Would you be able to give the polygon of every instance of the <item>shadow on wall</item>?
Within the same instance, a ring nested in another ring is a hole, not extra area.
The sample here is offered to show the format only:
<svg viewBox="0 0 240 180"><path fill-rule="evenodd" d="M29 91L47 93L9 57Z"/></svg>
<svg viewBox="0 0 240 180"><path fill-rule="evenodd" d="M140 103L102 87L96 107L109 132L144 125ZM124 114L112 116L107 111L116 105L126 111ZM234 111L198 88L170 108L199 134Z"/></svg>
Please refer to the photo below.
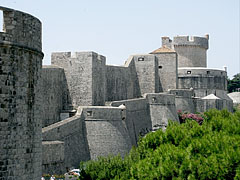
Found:
<svg viewBox="0 0 240 180"><path fill-rule="evenodd" d="M63 100L62 98L63 102L63 106L62 109L65 110L71 110L73 109L73 105L72 98L70 95L70 92L68 86L67 79L64 71L63 78L63 82L62 80L63 86Z"/></svg>

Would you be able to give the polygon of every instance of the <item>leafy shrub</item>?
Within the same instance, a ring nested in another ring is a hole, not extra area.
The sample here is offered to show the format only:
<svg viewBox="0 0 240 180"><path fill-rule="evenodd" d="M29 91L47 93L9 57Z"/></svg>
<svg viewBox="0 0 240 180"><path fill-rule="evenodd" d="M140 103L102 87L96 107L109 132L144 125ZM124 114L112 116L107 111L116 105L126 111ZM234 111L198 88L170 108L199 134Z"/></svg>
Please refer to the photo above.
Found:
<svg viewBox="0 0 240 180"><path fill-rule="evenodd" d="M197 123L201 125L203 122L204 118L204 114L200 113L196 113L195 115L194 113L182 112L181 110L177 110L179 111L177 112L179 117L180 122L183 123L188 119L189 120L193 120L197 122Z"/></svg>
<svg viewBox="0 0 240 180"><path fill-rule="evenodd" d="M220 111L216 110L211 110L203 115L204 121L199 126L199 123L190 119L186 118L184 124L170 123L165 132L160 129L154 133L150 133L140 140L137 148L132 148L129 154L123 159L119 156L110 156L105 158L101 157L96 161L89 161L81 165L83 168L80 179L154 179L240 179L240 113L239 111L233 114L225 110Z"/></svg>

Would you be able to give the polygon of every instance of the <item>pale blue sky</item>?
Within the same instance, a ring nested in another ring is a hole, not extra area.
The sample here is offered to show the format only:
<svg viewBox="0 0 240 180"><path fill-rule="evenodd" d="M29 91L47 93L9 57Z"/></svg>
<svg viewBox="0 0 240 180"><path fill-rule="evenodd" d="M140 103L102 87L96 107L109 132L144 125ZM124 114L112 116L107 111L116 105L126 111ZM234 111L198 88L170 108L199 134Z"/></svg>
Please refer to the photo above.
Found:
<svg viewBox="0 0 240 180"><path fill-rule="evenodd" d="M172 37L178 35L191 35L204 36L207 32L210 36L210 44L208 52L208 67L217 68L222 68L225 64L228 68L228 73L230 77L240 72L239 43L240 39L239 34L239 0L154 0L76 0L0 0L0 6L4 6L29 13L40 19L43 25L43 40L44 64L50 64L51 52L66 51L94 51L107 57L107 64L117 64L122 65L130 54L148 53L160 47L161 45L161 36L167 36Z"/></svg>

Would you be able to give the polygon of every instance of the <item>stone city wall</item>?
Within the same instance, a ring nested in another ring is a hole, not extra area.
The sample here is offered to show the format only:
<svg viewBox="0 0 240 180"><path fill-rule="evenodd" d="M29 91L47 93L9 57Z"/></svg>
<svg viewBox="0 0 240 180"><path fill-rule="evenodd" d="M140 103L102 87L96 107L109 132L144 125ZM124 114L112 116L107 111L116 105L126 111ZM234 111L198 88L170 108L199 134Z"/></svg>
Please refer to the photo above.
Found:
<svg viewBox="0 0 240 180"><path fill-rule="evenodd" d="M60 141L43 141L42 144L42 151L43 155L42 164L42 174L62 174L67 171L64 169L65 165L64 164L64 142Z"/></svg>
<svg viewBox="0 0 240 180"><path fill-rule="evenodd" d="M83 106L78 108L81 109L85 121L86 129L86 136L88 141L88 145L91 159L96 159L100 156L106 156L110 154L115 155L120 154L123 158L126 153L128 153L131 147L131 142L128 130L126 126L126 113L124 108L117 107L89 106Z"/></svg>
<svg viewBox="0 0 240 180"><path fill-rule="evenodd" d="M132 81L130 77L131 77L130 68L121 66L113 66L107 65L106 68L106 101L115 101L128 99L129 94L131 94L132 90Z"/></svg>
<svg viewBox="0 0 240 180"><path fill-rule="evenodd" d="M118 101L115 101L111 103L111 106L117 107L121 106L125 106L126 110L126 122L127 128L129 132L131 140L132 145L135 145L136 147L139 137L139 136L146 135L144 134L152 128L151 118L150 117L149 106L147 100L144 98L137 98L139 99L134 99Z"/></svg>
<svg viewBox="0 0 240 180"><path fill-rule="evenodd" d="M42 127L46 127L47 126L55 123L59 121L60 121L60 113L62 112L63 108L63 103L64 75L64 71L63 69L56 66L43 66L42 72L42 76L41 80L42 86L41 90L42 98L42 102L44 102L43 106L42 123Z"/></svg>
<svg viewBox="0 0 240 180"><path fill-rule="evenodd" d="M90 156L88 147L88 143L86 137L86 128L85 124L84 119L81 114L83 114L81 112L75 116L61 121L51 125L42 129L42 133L43 141L60 141L64 142L64 165L63 170L66 170L66 168L76 167L80 167L79 166L80 161L85 161L90 159ZM44 156L48 156L48 153L44 154L42 155Z"/></svg>
<svg viewBox="0 0 240 180"><path fill-rule="evenodd" d="M170 94L176 95L175 96L175 102L177 111L180 110L183 112L195 113L196 111L195 112L195 107L193 101L193 90L185 89L172 89L167 92Z"/></svg>

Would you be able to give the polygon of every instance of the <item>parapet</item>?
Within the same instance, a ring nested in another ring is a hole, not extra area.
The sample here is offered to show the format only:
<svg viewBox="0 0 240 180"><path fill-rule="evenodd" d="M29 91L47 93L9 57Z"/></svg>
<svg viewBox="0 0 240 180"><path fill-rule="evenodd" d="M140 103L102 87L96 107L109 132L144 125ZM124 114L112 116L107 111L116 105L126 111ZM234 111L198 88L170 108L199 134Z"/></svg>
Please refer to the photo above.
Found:
<svg viewBox="0 0 240 180"><path fill-rule="evenodd" d="M3 13L3 32L0 32L0 43L4 43L5 44L21 46L28 49L36 50L40 52L41 52L42 48L41 35L42 37L41 27L42 29L40 20L29 14L15 10L7 8L0 6L0 11L4 12Z"/></svg>
<svg viewBox="0 0 240 180"><path fill-rule="evenodd" d="M208 45L209 35L205 35L205 37L189 36L178 36L174 37L173 42L173 46L197 46L201 47L205 49L208 49Z"/></svg>
<svg viewBox="0 0 240 180"><path fill-rule="evenodd" d="M178 68L178 75L179 77L186 76L192 76L196 75L207 76L225 76L225 77L227 76L227 72L225 70L221 69L208 68L198 67L181 67L183 68Z"/></svg>
<svg viewBox="0 0 240 180"><path fill-rule="evenodd" d="M209 36L207 33L204 37L190 36L177 36L172 39L174 40L172 40L168 37L162 37L162 46L165 47L174 49L174 46L197 46L201 47L205 49L208 49L208 44Z"/></svg>

